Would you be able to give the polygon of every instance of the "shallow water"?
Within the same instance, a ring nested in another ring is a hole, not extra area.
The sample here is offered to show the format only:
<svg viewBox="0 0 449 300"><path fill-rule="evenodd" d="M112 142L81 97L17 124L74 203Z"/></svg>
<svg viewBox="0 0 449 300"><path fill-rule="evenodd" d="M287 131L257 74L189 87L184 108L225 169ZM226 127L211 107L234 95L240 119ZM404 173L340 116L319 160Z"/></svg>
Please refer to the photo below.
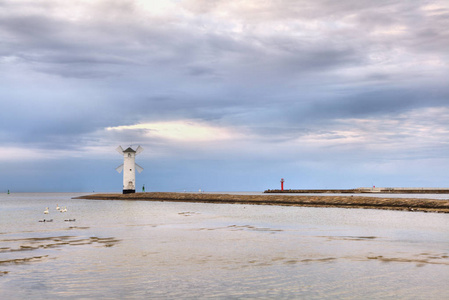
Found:
<svg viewBox="0 0 449 300"><path fill-rule="evenodd" d="M0 299L88 299L197 298L242 299L252 298L363 299L440 299L449 298L447 283L449 276L449 214L443 214L374 210L330 208L292 207L160 202L77 200L70 198L79 194L13 194L0 196ZM68 207L65 214L55 210L56 205ZM48 215L42 214L46 207L51 211ZM53 222L38 222L45 219Z"/></svg>

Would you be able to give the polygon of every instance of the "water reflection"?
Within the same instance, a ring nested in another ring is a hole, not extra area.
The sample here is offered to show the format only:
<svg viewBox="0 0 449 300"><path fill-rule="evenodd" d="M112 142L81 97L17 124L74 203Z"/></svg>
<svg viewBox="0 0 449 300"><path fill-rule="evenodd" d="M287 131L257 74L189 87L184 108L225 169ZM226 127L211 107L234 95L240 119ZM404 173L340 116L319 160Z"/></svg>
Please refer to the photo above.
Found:
<svg viewBox="0 0 449 300"><path fill-rule="evenodd" d="M35 299L86 298L134 299L149 298L303 298L312 299L335 298L439 298L449 298L446 283L449 273L448 215L385 211L325 208L228 205L212 204L128 201L105 201L71 200L69 195L55 196L38 195L31 197L0 199L0 299L22 299L28 297ZM42 207L53 207L53 203L67 203L68 215L49 213L54 222L38 223L42 216ZM68 218L77 220L70 223L63 221Z"/></svg>

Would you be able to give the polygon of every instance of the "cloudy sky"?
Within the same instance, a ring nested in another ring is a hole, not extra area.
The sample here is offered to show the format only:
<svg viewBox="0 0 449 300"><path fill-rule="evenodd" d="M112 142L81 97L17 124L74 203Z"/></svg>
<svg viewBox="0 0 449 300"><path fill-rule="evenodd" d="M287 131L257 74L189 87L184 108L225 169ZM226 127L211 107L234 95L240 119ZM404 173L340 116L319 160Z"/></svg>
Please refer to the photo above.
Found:
<svg viewBox="0 0 449 300"><path fill-rule="evenodd" d="M347 188L371 186L449 187L449 2L416 0L256 0L78 0L68 1L46 0L0 0L0 189L16 191L94 191L121 192L123 176L114 170L123 160L114 148L141 145L145 150L136 159L145 170L136 176L138 189L144 183L148 191L256 191L280 187L280 178L285 177L285 188Z"/></svg>

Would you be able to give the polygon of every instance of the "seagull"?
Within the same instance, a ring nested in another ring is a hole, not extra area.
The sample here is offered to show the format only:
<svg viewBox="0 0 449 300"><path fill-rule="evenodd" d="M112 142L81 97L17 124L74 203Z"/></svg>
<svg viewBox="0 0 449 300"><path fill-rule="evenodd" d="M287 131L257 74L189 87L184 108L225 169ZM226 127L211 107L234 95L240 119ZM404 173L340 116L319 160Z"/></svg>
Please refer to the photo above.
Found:
<svg viewBox="0 0 449 300"><path fill-rule="evenodd" d="M60 207L58 205L57 203L56 210L60 210Z"/></svg>
<svg viewBox="0 0 449 300"><path fill-rule="evenodd" d="M49 213L48 206L44 212L44 214L48 214Z"/></svg>

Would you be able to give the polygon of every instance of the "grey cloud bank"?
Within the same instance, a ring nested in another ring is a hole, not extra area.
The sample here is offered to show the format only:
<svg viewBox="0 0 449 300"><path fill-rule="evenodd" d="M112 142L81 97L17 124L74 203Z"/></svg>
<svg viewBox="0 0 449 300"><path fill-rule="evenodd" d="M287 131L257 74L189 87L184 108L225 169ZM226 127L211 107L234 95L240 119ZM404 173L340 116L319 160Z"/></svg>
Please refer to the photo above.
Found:
<svg viewBox="0 0 449 300"><path fill-rule="evenodd" d="M347 188L372 185L405 186L447 186L449 95L448 75L449 5L446 1L189 1L4 1L0 0L0 164L2 189L55 191L68 190L121 191L121 178L113 169L121 161L113 149L119 145L140 144L147 150L137 158L146 171L137 177L137 184L146 184L147 190L260 190L277 187L280 178L285 176L287 188ZM50 184L35 176L43 169Z"/></svg>

